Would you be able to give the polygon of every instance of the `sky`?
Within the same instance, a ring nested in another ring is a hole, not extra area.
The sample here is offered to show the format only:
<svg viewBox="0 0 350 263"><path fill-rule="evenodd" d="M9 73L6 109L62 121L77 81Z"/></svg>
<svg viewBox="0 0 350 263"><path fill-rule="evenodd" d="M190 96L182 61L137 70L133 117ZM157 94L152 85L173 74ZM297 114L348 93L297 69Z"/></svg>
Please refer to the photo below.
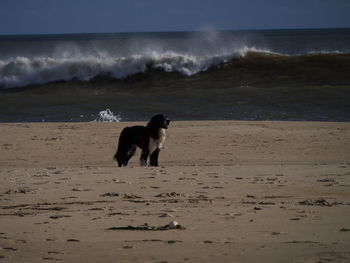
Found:
<svg viewBox="0 0 350 263"><path fill-rule="evenodd" d="M350 0L0 0L0 34L49 34L72 33L135 32L178 31L186 31L212 29L221 30L262 29L309 28L319 28L350 27Z"/></svg>

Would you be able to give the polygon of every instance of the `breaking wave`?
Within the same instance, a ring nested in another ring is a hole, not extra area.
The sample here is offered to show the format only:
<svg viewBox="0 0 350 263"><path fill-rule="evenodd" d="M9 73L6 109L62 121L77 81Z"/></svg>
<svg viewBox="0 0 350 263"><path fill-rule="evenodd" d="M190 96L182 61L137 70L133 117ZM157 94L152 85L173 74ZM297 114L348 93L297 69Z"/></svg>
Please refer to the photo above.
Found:
<svg viewBox="0 0 350 263"><path fill-rule="evenodd" d="M154 51L144 54L137 54L124 57L112 57L107 55L89 56L80 55L76 56L50 57L36 57L32 58L20 56L6 61L0 59L0 87L7 88L21 87L42 84L59 81L69 81L73 80L88 81L99 76L106 76L117 79L122 79L139 73L143 73L150 69L158 69L167 72L177 72L186 76L190 76L207 70L212 67L227 63L232 60L243 56L252 49L245 48L234 52L204 56L185 54L172 51L158 52Z"/></svg>
<svg viewBox="0 0 350 263"><path fill-rule="evenodd" d="M337 52L312 52L302 55L285 55L263 50L259 50L245 47L239 50L227 53L212 55L197 55L185 54L172 51L160 52L153 51L148 53L132 55L125 57L112 57L105 54L90 56L79 55L73 56L66 55L61 57L36 57L32 58L24 57L18 57L6 61L0 60L0 88L12 88L43 84L62 81L89 81L98 77L106 77L121 80L142 73L146 73L152 70L159 70L165 72L175 72L185 76L191 76L220 66L229 64L234 62L235 67L229 67L230 73L237 77L241 77L242 71L239 69L243 67L246 73L251 73L253 78L259 75L263 76L267 73L272 75L281 74L292 77L296 77L296 72L301 76L310 73L314 73L321 77L324 69L327 72L338 67L341 72L350 68L350 54Z"/></svg>

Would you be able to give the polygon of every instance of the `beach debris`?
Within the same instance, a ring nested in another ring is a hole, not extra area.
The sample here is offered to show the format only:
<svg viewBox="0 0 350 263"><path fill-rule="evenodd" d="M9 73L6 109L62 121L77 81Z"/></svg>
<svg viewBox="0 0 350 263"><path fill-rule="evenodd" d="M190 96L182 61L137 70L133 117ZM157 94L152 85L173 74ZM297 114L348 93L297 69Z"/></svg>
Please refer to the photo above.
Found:
<svg viewBox="0 0 350 263"><path fill-rule="evenodd" d="M112 179L113 182L119 184L131 184L131 182L124 181L119 179Z"/></svg>
<svg viewBox="0 0 350 263"><path fill-rule="evenodd" d="M120 215L125 216L131 215L129 213L117 212L113 212L111 213L106 214L111 217L112 216Z"/></svg>
<svg viewBox="0 0 350 263"><path fill-rule="evenodd" d="M188 200L189 203L199 203L201 201L212 203L213 201L213 200L208 198L207 196L203 195L199 195L197 196L190 196L190 198ZM221 199L221 197L217 198L220 199Z"/></svg>
<svg viewBox="0 0 350 263"><path fill-rule="evenodd" d="M65 241L70 242L80 242L80 240L76 239L68 239Z"/></svg>
<svg viewBox="0 0 350 263"><path fill-rule="evenodd" d="M162 213L158 216L161 217L173 217L171 214L167 213Z"/></svg>
<svg viewBox="0 0 350 263"><path fill-rule="evenodd" d="M322 179L318 179L317 182L327 182L338 183L336 182L338 181L333 178L326 178Z"/></svg>
<svg viewBox="0 0 350 263"><path fill-rule="evenodd" d="M177 229L178 227L179 226L180 226L177 221L172 221L166 226L170 229Z"/></svg>
<svg viewBox="0 0 350 263"><path fill-rule="evenodd" d="M175 240L170 240L166 241L167 244L171 244L180 243L183 241Z"/></svg>
<svg viewBox="0 0 350 263"><path fill-rule="evenodd" d="M338 231L343 232L349 232L350 230L350 228L342 228Z"/></svg>
<svg viewBox="0 0 350 263"><path fill-rule="evenodd" d="M49 219L57 219L71 217L70 215L54 215L49 217L51 218Z"/></svg>
<svg viewBox="0 0 350 263"><path fill-rule="evenodd" d="M109 192L102 194L99 196L104 197L116 197L120 196L120 194L116 192Z"/></svg>
<svg viewBox="0 0 350 263"><path fill-rule="evenodd" d="M134 194L124 194L123 197L123 199L142 199L142 197L140 196L138 196Z"/></svg>
<svg viewBox="0 0 350 263"><path fill-rule="evenodd" d="M11 189L9 190L4 193L5 194L25 194L29 193L34 194L35 192L35 190L27 188L28 187L19 187L21 188L13 189L15 190Z"/></svg>
<svg viewBox="0 0 350 263"><path fill-rule="evenodd" d="M75 187L71 189L73 190L71 191L82 192L87 191L91 191L91 189L86 189L79 187Z"/></svg>
<svg viewBox="0 0 350 263"><path fill-rule="evenodd" d="M17 251L17 249L16 248L8 247L2 247L3 250L13 251Z"/></svg>
<svg viewBox="0 0 350 263"><path fill-rule="evenodd" d="M159 197L163 198L168 197L185 197L185 195L180 193L174 192L170 192L164 193L166 192L162 193L161 193L155 196L155 197Z"/></svg>
<svg viewBox="0 0 350 263"><path fill-rule="evenodd" d="M262 205L276 205L276 203L274 202L266 202L262 201L257 204Z"/></svg>
<svg viewBox="0 0 350 263"><path fill-rule="evenodd" d="M108 230L130 230L149 231L161 231L178 229L180 230L184 230L185 228L179 224L178 223L177 221L171 221L171 222L165 225L161 226L151 226L147 223L144 224L139 226L133 226L129 225L124 227L125 226L119 227L112 227L105 229Z"/></svg>
<svg viewBox="0 0 350 263"><path fill-rule="evenodd" d="M275 236L283 234L283 232L275 231L271 232L272 233L270 234Z"/></svg>
<svg viewBox="0 0 350 263"><path fill-rule="evenodd" d="M123 246L124 249L132 249L137 248L135 246L127 245Z"/></svg>
<svg viewBox="0 0 350 263"><path fill-rule="evenodd" d="M90 211L104 211L108 209L105 207L97 207L88 209L86 210Z"/></svg>
<svg viewBox="0 0 350 263"><path fill-rule="evenodd" d="M319 244L319 242L307 240L293 240L291 241L287 241L283 243L290 244Z"/></svg>
<svg viewBox="0 0 350 263"><path fill-rule="evenodd" d="M42 172L38 172L32 175L34 177L49 177L52 175L50 174L46 171L40 171Z"/></svg>
<svg viewBox="0 0 350 263"><path fill-rule="evenodd" d="M299 202L300 205L317 206L328 207L339 204L339 203L336 202L332 203L331 203L326 200L322 198L321 199L317 199L315 200L309 199L302 201Z"/></svg>

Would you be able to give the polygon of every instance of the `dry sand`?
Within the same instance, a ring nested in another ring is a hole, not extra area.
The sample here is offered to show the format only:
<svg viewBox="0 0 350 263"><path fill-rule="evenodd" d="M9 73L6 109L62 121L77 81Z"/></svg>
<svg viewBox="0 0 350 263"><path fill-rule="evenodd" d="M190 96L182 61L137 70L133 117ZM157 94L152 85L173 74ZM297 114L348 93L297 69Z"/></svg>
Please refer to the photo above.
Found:
<svg viewBox="0 0 350 263"><path fill-rule="evenodd" d="M216 262L307 262L311 263L350 262L350 123L284 122L195 121L171 123L163 150L160 155L160 167L138 167L139 154L132 159L129 167L116 168L112 160L120 130L131 123L64 123L0 124L0 262ZM150 226L163 226L176 220L184 229L160 230L107 230L112 227L142 226L146 223Z"/></svg>

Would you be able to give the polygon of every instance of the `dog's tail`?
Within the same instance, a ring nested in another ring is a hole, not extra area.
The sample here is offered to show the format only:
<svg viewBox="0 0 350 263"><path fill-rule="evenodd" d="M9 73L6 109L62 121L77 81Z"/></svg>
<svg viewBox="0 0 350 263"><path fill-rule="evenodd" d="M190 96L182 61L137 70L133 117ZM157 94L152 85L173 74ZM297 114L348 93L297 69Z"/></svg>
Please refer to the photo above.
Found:
<svg viewBox="0 0 350 263"><path fill-rule="evenodd" d="M127 136L127 132L129 128L127 127L122 130L122 131L119 138L118 145L116 152L113 157L113 160L117 162L119 167L122 165L122 159L124 155L123 152L124 149L126 148L124 144Z"/></svg>

